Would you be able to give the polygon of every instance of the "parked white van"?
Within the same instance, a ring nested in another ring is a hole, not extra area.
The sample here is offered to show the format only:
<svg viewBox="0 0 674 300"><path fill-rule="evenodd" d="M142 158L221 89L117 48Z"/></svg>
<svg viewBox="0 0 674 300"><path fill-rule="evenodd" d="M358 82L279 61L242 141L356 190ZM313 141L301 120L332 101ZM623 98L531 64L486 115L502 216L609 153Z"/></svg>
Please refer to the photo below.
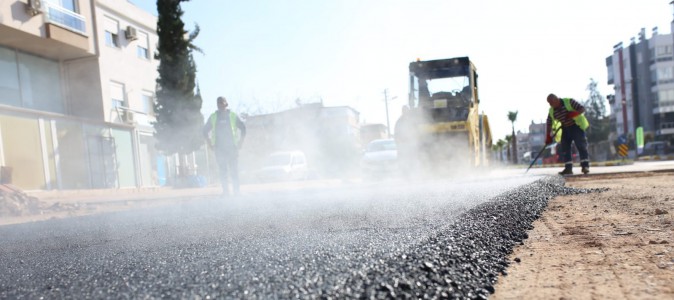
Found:
<svg viewBox="0 0 674 300"><path fill-rule="evenodd" d="M258 173L258 179L262 181L276 181L299 180L305 180L308 176L308 169L305 154L301 151L282 151L272 153L266 158L262 168Z"/></svg>

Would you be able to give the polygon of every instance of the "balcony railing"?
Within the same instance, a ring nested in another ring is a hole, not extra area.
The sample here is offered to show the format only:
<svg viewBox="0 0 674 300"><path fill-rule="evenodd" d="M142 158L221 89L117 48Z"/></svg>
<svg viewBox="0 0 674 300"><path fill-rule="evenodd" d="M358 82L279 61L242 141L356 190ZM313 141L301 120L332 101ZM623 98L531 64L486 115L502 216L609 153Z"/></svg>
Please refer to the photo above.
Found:
<svg viewBox="0 0 674 300"><path fill-rule="evenodd" d="M43 1L43 9L45 14L46 22L51 23L57 24L61 26L81 34L86 35L86 22L84 17L74 12L64 8L57 3L53 3L49 1Z"/></svg>

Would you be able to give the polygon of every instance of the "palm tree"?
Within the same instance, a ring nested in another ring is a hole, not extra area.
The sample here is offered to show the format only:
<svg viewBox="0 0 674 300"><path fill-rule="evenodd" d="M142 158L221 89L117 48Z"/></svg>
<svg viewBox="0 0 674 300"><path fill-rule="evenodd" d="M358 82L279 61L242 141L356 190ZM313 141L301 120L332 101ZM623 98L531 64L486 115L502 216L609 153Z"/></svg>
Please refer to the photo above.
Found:
<svg viewBox="0 0 674 300"><path fill-rule="evenodd" d="M503 162L502 150L506 143L503 139L499 139L494 146L495 150L498 151L498 157L499 161Z"/></svg>
<svg viewBox="0 0 674 300"><path fill-rule="evenodd" d="M517 157L518 159L517 152L517 141L514 129L514 122L516 121L517 117L518 111L513 111L515 112L508 112L508 118L511 122L512 126L512 151L513 155L512 156L512 160L514 164L517 164Z"/></svg>
<svg viewBox="0 0 674 300"><path fill-rule="evenodd" d="M513 135L506 135L505 138L505 140L507 144L506 148L507 150L507 160L510 160L512 156L511 155L511 143L513 139Z"/></svg>

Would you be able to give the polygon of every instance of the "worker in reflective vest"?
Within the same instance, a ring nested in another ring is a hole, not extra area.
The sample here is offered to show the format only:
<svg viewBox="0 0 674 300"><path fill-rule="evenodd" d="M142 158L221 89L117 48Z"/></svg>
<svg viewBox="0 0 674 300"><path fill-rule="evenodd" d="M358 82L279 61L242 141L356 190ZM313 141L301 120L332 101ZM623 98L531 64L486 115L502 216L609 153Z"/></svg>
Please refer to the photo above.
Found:
<svg viewBox="0 0 674 300"><path fill-rule="evenodd" d="M231 179L233 192L236 196L239 192L238 153L246 134L246 130L245 125L236 114L228 109L228 103L225 97L217 97L217 104L218 110L212 114L207 120L203 128L203 134L207 141L209 147L214 151L219 168L219 174L223 191L223 195L229 196L229 176Z"/></svg>
<svg viewBox="0 0 674 300"><path fill-rule="evenodd" d="M573 163L571 149L571 143L574 143L578 151L580 158L581 170L583 174L589 173L589 156L587 148L588 144L585 132L589 126L589 122L583 114L586 110L581 104L574 100L569 98L560 99L555 94L550 94L547 98L550 107L546 125L546 145L552 143L553 139L561 143L561 154L565 165L564 170L558 173L561 175L569 175L573 174L572 169ZM555 137L551 136L554 132L558 132ZM558 129L561 125L561 137Z"/></svg>

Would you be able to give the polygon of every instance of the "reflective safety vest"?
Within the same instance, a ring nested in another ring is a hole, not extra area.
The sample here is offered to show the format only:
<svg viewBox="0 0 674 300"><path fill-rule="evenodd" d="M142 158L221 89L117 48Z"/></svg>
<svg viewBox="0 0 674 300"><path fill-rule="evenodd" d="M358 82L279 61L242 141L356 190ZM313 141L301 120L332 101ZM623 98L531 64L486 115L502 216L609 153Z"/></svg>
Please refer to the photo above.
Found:
<svg viewBox="0 0 674 300"><path fill-rule="evenodd" d="M229 114L230 121L230 125L232 132L232 136L234 141L234 145L238 146L239 140L239 132L237 124L237 115L233 112L230 111ZM209 117L209 121L211 125L210 138L212 145L215 145L216 139L216 135L215 133L217 120L218 110Z"/></svg>
<svg viewBox="0 0 674 300"><path fill-rule="evenodd" d="M556 142L561 140L561 130L558 131L558 128L562 126L561 122L555 119L554 114L554 108L550 107L549 111L549 115L552 121L552 129L551 127L552 133L557 132L555 138ZM584 114L580 114L573 118L574 122L584 131L589 127L589 123L587 119ZM572 111L576 111L572 106L570 102L570 98L563 98L562 101L567 111L571 112Z"/></svg>

